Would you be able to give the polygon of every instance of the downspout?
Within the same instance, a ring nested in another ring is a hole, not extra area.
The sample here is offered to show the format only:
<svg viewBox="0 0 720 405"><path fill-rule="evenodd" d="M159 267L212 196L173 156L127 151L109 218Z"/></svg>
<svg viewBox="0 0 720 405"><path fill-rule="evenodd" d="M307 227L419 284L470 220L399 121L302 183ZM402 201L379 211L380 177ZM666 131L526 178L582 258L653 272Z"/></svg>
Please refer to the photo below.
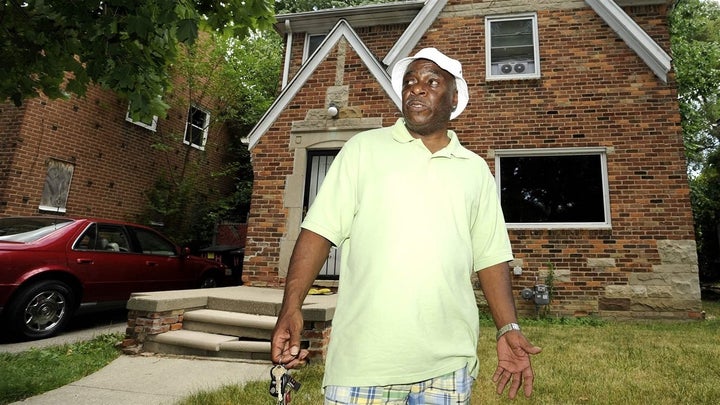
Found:
<svg viewBox="0 0 720 405"><path fill-rule="evenodd" d="M283 89L285 88L288 82L291 57L291 50L293 35L291 27L290 20L285 20L285 26L287 33L287 39L285 57L284 65L283 69L282 88Z"/></svg>

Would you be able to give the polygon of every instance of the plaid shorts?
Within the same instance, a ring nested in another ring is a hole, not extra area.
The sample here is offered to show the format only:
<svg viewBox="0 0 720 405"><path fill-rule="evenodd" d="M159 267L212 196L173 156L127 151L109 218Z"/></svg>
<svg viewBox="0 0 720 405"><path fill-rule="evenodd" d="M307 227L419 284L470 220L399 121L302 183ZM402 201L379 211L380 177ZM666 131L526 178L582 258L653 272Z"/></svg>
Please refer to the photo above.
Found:
<svg viewBox="0 0 720 405"><path fill-rule="evenodd" d="M415 383L383 386L357 387L329 386L325 387L325 405L342 405L346 404L363 405L397 405L401 404L414 405L440 405L469 404L474 379L468 375L467 367L439 377Z"/></svg>

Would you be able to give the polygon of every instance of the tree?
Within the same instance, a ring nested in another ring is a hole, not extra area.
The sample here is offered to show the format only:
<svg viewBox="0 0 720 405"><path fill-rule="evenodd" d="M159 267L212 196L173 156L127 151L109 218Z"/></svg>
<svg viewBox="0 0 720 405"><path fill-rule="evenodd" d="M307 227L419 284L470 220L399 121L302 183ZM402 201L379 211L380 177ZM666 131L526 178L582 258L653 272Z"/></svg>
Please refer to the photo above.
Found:
<svg viewBox="0 0 720 405"><path fill-rule="evenodd" d="M718 125L720 114L720 4L711 1L695 0L684 0L677 3L670 16L671 44L677 80L683 132L690 171L695 172L701 170L707 154L720 147L720 136Z"/></svg>
<svg viewBox="0 0 720 405"><path fill-rule="evenodd" d="M694 0L678 1L670 16L671 45L674 59L683 132L690 178L691 194L701 278L707 281L720 278L720 53L720 4L712 1Z"/></svg>
<svg viewBox="0 0 720 405"><path fill-rule="evenodd" d="M179 244L196 247L205 246L210 242L214 226L218 221L232 219L243 220L248 212L252 187L253 173L247 146L241 142L269 107L277 94L282 58L282 42L274 31L267 30L250 35L241 40L221 35L203 35L192 45L182 46L170 73L178 79L173 96L173 104L188 105L192 102L201 102L210 114L215 133L208 135L208 144L219 138L219 131L230 128L230 145L225 151L225 166L216 173L206 173L205 154L199 154L191 148L176 148L182 143L183 133L157 133L153 148L165 154L167 163L161 176L156 179L154 187L146 193L148 206L140 222L163 222L165 233ZM232 179L234 189L228 193L219 193L220 188L208 185L221 183L228 178ZM182 155L182 163L178 164L176 158Z"/></svg>
<svg viewBox="0 0 720 405"><path fill-rule="evenodd" d="M337 8L344 8L356 6L394 2L398 0L275 0L275 9L278 14L296 13L309 11L330 9Z"/></svg>
<svg viewBox="0 0 720 405"><path fill-rule="evenodd" d="M700 275L701 280L708 282L720 279L720 157L720 150L716 150L709 154L702 172L696 177L691 180L691 196L697 243Z"/></svg>
<svg viewBox="0 0 720 405"><path fill-rule="evenodd" d="M0 60L3 67L0 77L0 101L11 99L18 107L27 99L43 94L52 99L65 98L72 94L83 96L89 83L96 83L130 99L132 118L145 121L154 115L163 116L169 107L162 101L162 95L169 91L172 83L169 70L178 55L178 44L192 45L197 38L200 29L228 33L238 39L246 38L252 31L270 27L273 21L273 4L268 0L198 0L194 1L150 0L141 1L125 0L92 1L76 0L44 1L40 0L5 0L0 7Z"/></svg>

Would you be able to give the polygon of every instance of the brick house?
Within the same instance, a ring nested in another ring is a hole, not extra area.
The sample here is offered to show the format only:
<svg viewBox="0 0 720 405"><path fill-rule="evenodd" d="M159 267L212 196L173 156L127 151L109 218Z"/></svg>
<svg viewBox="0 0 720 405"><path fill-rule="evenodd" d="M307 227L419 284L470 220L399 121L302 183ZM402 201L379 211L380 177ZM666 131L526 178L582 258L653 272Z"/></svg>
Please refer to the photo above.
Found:
<svg viewBox="0 0 720 405"><path fill-rule="evenodd" d="M616 0L527 1L425 0L280 15L276 26L287 42L281 94L247 138L254 165L255 177L244 262L244 280L255 286L282 286L301 220L329 163L345 141L360 131L393 124L400 116L400 99L392 91L388 72L396 61L430 45L461 61L471 94L467 110L451 125L464 145L485 158L495 175L515 255L512 279L520 312L531 315L536 309L534 303L520 298L521 289L548 282L554 289L549 313L564 316L598 316L606 318L663 318L692 319L702 316L691 208L675 83L670 60L667 16L671 0ZM331 287L337 278L338 253L333 251L317 282Z"/></svg>
<svg viewBox="0 0 720 405"><path fill-rule="evenodd" d="M220 169L227 149L228 133L225 126L213 123L208 100L183 101L174 94L165 99L171 106L166 117L147 122L134 122L128 116L128 103L110 91L90 86L85 97L66 100L29 99L20 108L8 103L0 104L1 137L0 142L0 216L51 214L108 218L136 222L147 205L145 192L154 188L156 179L170 172L179 172L187 162L193 162L201 172L205 173L207 189L198 187L198 193L225 193L233 185L210 179L210 173ZM166 153L151 146L162 141L171 149Z"/></svg>

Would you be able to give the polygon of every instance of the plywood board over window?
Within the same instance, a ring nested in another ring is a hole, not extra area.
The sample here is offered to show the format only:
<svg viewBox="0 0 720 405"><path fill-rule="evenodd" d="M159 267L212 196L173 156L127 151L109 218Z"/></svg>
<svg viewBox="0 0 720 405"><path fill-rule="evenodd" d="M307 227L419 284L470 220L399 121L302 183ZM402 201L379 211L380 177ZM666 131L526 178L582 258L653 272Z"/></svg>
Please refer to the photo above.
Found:
<svg viewBox="0 0 720 405"><path fill-rule="evenodd" d="M47 163L47 172L39 208L41 211L66 212L66 207L70 186L74 171L74 164L56 159L49 159Z"/></svg>

